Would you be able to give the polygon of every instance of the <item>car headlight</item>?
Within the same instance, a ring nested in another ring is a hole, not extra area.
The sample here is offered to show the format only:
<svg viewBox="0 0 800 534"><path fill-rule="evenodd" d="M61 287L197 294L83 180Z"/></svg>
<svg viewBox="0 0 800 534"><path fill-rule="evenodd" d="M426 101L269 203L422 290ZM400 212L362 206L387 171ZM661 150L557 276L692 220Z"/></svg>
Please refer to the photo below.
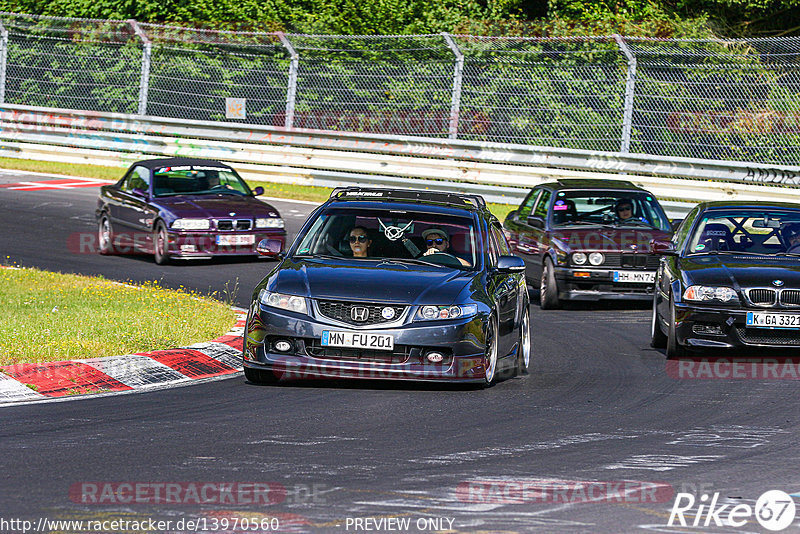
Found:
<svg viewBox="0 0 800 534"><path fill-rule="evenodd" d="M588 258L591 265L598 266L604 263L605 258L603 254L598 252L594 252L590 254Z"/></svg>
<svg viewBox="0 0 800 534"><path fill-rule="evenodd" d="M587 257L585 253L581 252L577 252L572 255L572 262L577 265L583 265L587 262Z"/></svg>
<svg viewBox="0 0 800 534"><path fill-rule="evenodd" d="M469 305L451 306L442 306L428 305L420 307L417 314L417 318L421 320L438 320L462 318L472 316L477 314L477 304L467 304Z"/></svg>
<svg viewBox="0 0 800 534"><path fill-rule="evenodd" d="M259 294L259 300L262 305L272 307L303 314L308 314L306 299L303 297L261 290Z"/></svg>
<svg viewBox="0 0 800 534"><path fill-rule="evenodd" d="M712 287L706 286L694 285L689 287L684 291L683 298L690 301L700 301L717 300L723 302L727 302L736 299L737 297L736 291L729 287Z"/></svg>
<svg viewBox="0 0 800 534"><path fill-rule="evenodd" d="M207 219L185 218L181 218L176 220L172 224L172 228L182 230L206 230L210 229L210 221Z"/></svg>
<svg viewBox="0 0 800 534"><path fill-rule="evenodd" d="M274 217L272 218L259 218L255 219L255 228L284 228L285 226L284 220L282 218Z"/></svg>

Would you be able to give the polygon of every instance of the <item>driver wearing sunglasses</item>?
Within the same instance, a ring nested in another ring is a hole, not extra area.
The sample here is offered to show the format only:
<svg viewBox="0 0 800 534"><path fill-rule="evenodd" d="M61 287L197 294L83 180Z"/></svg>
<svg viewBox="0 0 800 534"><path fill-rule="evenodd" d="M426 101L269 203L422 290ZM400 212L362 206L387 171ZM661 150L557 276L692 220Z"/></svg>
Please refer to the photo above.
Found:
<svg viewBox="0 0 800 534"><path fill-rule="evenodd" d="M426 252L423 253L423 256L438 253L448 254L457 258L462 265L466 266L470 266L470 263L463 259L454 255L448 251L449 247L449 240L448 235L445 231L438 228L431 228L422 232L424 243L427 248Z"/></svg>
<svg viewBox="0 0 800 534"><path fill-rule="evenodd" d="M356 226L350 231L348 241L354 257L360 258L364 258L368 257L368 250L373 241L368 237L366 228L360 226Z"/></svg>

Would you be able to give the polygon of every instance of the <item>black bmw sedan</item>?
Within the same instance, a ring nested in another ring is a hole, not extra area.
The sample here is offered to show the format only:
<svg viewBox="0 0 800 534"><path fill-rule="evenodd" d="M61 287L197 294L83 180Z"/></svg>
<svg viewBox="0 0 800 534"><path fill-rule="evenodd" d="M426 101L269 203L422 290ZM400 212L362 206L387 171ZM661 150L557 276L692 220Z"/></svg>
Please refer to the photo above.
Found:
<svg viewBox="0 0 800 534"><path fill-rule="evenodd" d="M656 280L651 326L651 346L665 348L670 359L686 355L688 349L747 347L800 348L800 205L783 203L751 202L706 202L694 208L676 231L672 241L654 241L653 248L663 254Z"/></svg>
<svg viewBox="0 0 800 534"><path fill-rule="evenodd" d="M530 356L530 319L523 260L511 254L500 224L479 196L404 190L345 188L334 190L329 200L310 215L291 247L254 291L248 315L243 351L245 377L252 382L313 378L353 378L463 382L491 385L499 378L527 372ZM279 254L280 244L266 240L258 245L264 253Z"/></svg>

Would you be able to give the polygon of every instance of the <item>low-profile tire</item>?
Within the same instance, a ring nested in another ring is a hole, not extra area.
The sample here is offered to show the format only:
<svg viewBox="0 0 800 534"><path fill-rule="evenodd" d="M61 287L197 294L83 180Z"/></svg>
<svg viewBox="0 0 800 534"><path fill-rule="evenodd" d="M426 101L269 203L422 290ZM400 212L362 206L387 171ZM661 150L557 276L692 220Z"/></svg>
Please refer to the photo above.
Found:
<svg viewBox="0 0 800 534"><path fill-rule="evenodd" d="M515 376L527 375L529 367L532 347L531 346L530 317L530 313L529 306L526 306L520 324L519 346L518 346L515 372Z"/></svg>
<svg viewBox="0 0 800 534"><path fill-rule="evenodd" d="M158 222L152 237L155 263L159 265L165 265L169 263L168 246L168 236L166 228L162 222Z"/></svg>
<svg viewBox="0 0 800 534"><path fill-rule="evenodd" d="M558 296L558 288L553 265L551 260L547 258L544 263L540 283L540 306L542 310L553 309L557 309L561 307L561 302Z"/></svg>
<svg viewBox="0 0 800 534"><path fill-rule="evenodd" d="M488 322L486 336L486 345L484 357L484 366L485 372L484 381L481 385L485 388L491 387L496 382L497 376L498 352L497 327L495 319L491 318Z"/></svg>
<svg viewBox="0 0 800 534"><path fill-rule="evenodd" d="M679 359L687 356L687 349L678 343L676 332L676 315L675 306L671 297L670 299L670 318L668 332L667 336L666 353L668 359Z"/></svg>
<svg viewBox="0 0 800 534"><path fill-rule="evenodd" d="M650 346L659 349L663 349L667 347L667 335L661 330L661 322L658 316L657 305L658 302L657 289L654 295L651 318L651 335Z"/></svg>
<svg viewBox="0 0 800 534"><path fill-rule="evenodd" d="M98 223L98 250L101 255L110 255L114 253L113 243L114 237L109 217L105 212L101 217Z"/></svg>
<svg viewBox="0 0 800 534"><path fill-rule="evenodd" d="M244 374L246 379L251 383L265 385L276 384L277 379L273 373L252 368L244 367Z"/></svg>

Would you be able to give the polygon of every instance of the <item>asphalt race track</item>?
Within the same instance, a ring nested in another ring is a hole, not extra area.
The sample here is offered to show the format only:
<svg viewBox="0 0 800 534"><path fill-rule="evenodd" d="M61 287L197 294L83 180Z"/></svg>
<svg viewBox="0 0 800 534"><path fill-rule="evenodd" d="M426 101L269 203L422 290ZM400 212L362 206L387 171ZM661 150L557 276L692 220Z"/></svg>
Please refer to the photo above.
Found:
<svg viewBox="0 0 800 534"><path fill-rule="evenodd" d="M767 532L751 514L740 526L715 524L718 516L724 524L733 505L746 504L751 511L766 490L800 493L797 380L738 379L734 380L678 379L668 374L664 353L649 348L649 306L628 309L619 304L587 306L544 312L532 307L534 353L530 377L505 381L487 390L388 383L310 382L273 387L248 384L242 376L156 392L0 407L0 532L21 532L9 520L156 521L172 521L154 532L254 532L589 532ZM96 188L29 191L12 190L2 184L46 178L6 173L0 175L0 254L19 265L105 276L125 281L159 280L164 286L228 292L245 306L252 288L271 264L256 260L197 262L159 267L148 256L103 256L74 249L75 234L95 233ZM703 504L697 527L667 526L677 493L692 494L697 503L684 514L690 526ZM313 206L276 201L292 238ZM728 505L719 516L705 514L714 498L716 509ZM199 504L197 491L205 491L211 503ZM264 520L243 529L242 518ZM785 532L800 531L800 517Z"/></svg>

